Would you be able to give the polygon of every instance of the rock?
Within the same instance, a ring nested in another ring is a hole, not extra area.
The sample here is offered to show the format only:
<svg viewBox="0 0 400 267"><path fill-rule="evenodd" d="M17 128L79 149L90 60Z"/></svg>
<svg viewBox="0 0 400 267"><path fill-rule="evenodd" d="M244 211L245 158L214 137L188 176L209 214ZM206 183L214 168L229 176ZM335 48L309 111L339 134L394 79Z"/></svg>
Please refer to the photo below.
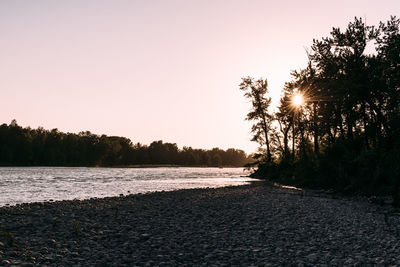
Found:
<svg viewBox="0 0 400 267"><path fill-rule="evenodd" d="M313 254L310 254L306 256L307 260L311 263L313 263L317 261L318 255L315 253L311 253Z"/></svg>
<svg viewBox="0 0 400 267"><path fill-rule="evenodd" d="M352 265L354 261L352 258L347 258L349 259L346 259L344 263L347 265Z"/></svg>
<svg viewBox="0 0 400 267"><path fill-rule="evenodd" d="M12 263L8 260L3 260L1 261L2 265L3 266L9 265Z"/></svg>
<svg viewBox="0 0 400 267"><path fill-rule="evenodd" d="M17 238L19 247L0 246L0 266L4 265L1 260L19 261L22 266L27 260L35 266L109 266L156 265L183 266L187 265L220 266L238 265L243 266L319 265L324 262L330 265L381 264L394 265L400 262L400 237L392 233L400 232L400 217L394 214L390 218L390 229L382 226L383 219L380 210L366 200L331 199L330 197L312 197L312 193L300 196L297 191L259 186L233 188L184 190L180 191L137 195L120 198L103 198L80 201L68 201L21 206L17 209L0 207L0 225L5 225ZM81 222L81 235L73 235L71 223L72 218ZM117 206L119 217L113 216ZM57 223L55 228L51 226L56 219Z"/></svg>

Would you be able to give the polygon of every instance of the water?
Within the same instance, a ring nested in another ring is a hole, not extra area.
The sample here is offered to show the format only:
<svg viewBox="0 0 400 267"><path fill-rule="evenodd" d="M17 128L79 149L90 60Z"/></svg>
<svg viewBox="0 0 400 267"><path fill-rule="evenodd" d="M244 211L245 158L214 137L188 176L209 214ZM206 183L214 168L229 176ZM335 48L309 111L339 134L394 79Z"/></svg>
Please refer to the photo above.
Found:
<svg viewBox="0 0 400 267"><path fill-rule="evenodd" d="M18 204L16 203L37 202L57 200L85 199L95 197L117 196L121 194L130 194L151 192L158 191L168 191L180 189L199 188L203 188L210 187L214 188L235 185L243 185L254 179L246 177L249 173L240 168L125 168L93 168L71 167L2 167L0 170L0 206Z"/></svg>

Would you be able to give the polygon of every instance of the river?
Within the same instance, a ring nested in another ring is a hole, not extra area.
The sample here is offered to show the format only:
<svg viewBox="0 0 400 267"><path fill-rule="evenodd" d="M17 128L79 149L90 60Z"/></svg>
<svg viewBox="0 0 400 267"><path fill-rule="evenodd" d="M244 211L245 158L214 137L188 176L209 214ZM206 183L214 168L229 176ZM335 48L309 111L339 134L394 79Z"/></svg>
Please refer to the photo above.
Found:
<svg viewBox="0 0 400 267"><path fill-rule="evenodd" d="M245 177L250 173L242 168L121 168L97 168L75 167L0 167L0 206L13 205L20 203L78 199L83 199L104 197L143 193L158 191L166 191L195 188L212 188L245 184L255 179Z"/></svg>

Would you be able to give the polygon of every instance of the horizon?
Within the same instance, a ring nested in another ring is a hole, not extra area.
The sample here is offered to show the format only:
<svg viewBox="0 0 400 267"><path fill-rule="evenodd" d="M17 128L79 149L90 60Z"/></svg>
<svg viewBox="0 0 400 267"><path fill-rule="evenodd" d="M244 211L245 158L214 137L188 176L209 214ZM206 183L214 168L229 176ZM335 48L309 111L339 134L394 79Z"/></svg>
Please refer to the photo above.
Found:
<svg viewBox="0 0 400 267"><path fill-rule="evenodd" d="M2 101L0 107L0 121L8 124L14 118L21 127L56 129L62 132L76 133L86 131L101 135L128 137L133 143L149 144L156 140L204 149L218 147L222 149L234 148L243 150L248 154L255 152L257 144L250 141L249 135L251 123L244 120L250 107L239 89L240 78L248 76L267 79L274 106L279 100L280 91L285 82L290 80L290 71L305 67L307 60L306 49L311 46L312 40L327 36L333 27L343 28L355 17L362 17L370 25L378 25L379 21L385 21L400 12L400 3L394 0L377 3L370 1L339 1L327 8L325 3L317 1L288 1L272 4L262 1L253 1L249 3L217 1L212 3L173 1L167 3L160 1L151 1L144 3L124 1L66 1L60 2L44 1L28 2L1 1L0 6L0 31L2 38L0 70L3 74L0 83Z"/></svg>

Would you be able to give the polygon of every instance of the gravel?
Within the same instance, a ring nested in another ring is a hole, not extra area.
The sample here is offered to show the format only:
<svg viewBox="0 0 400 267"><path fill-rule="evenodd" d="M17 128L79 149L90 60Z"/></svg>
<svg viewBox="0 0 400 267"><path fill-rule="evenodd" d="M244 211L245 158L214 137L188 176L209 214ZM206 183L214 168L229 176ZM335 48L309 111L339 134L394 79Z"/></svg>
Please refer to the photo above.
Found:
<svg viewBox="0 0 400 267"><path fill-rule="evenodd" d="M97 199L33 203L0 208L0 266L193 266L266 266L287 265L308 266L349 265L353 266L376 265L400 265L400 217L389 205L373 203L366 198L348 199L331 195L271 186L261 181L252 185L211 189L198 189L163 192Z"/></svg>

